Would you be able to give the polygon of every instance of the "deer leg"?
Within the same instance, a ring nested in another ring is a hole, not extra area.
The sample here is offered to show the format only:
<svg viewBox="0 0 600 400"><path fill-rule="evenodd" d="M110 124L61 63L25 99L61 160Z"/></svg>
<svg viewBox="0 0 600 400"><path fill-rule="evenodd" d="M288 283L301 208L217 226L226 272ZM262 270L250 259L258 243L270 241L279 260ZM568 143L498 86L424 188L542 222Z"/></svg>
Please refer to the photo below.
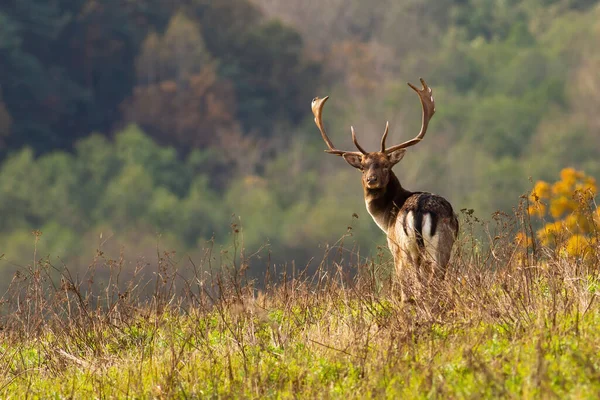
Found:
<svg viewBox="0 0 600 400"><path fill-rule="evenodd" d="M408 256L401 248L401 247L388 237L388 247L393 255L394 265L394 273L392 279L392 283L393 291L398 294L402 303L404 303L407 299L406 293L404 289L406 282L407 266L410 265L407 258Z"/></svg>

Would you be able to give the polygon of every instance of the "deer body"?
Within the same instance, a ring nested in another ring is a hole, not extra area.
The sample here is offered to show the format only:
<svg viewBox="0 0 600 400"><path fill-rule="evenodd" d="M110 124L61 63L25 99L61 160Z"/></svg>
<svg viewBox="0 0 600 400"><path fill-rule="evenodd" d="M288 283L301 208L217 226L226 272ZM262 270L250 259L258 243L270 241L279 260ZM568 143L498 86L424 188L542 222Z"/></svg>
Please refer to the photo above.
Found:
<svg viewBox="0 0 600 400"><path fill-rule="evenodd" d="M388 246L393 256L397 276L401 275L404 268L411 265L418 265L422 272L428 275L434 274L438 275L442 274L450 258L452 248L458 232L458 221L450 203L442 197L426 192L411 192L403 188L393 173L383 193L373 192L368 189L364 189L366 208L373 219L386 235Z"/></svg>
<svg viewBox="0 0 600 400"><path fill-rule="evenodd" d="M353 141L359 152L338 151L326 134L321 119L321 112L324 104L328 97L321 99L315 98L312 105L315 121L321 132L323 138L329 148L326 152L341 156L352 166L361 171L365 202L367 210L377 225L386 233L388 245L394 259L396 277L401 278L405 267L414 266L421 277L443 276L451 254L452 249L458 233L458 220L450 203L441 196L425 192L412 192L403 188L392 169L404 156L407 147L417 144L424 137L429 121L435 111L434 100L431 90L421 78L423 86L421 90L409 84L418 94L423 108L423 119L421 131L414 139L386 149L385 142L390 124L387 125L381 141L381 151L368 153L359 145L353 128L351 128Z"/></svg>

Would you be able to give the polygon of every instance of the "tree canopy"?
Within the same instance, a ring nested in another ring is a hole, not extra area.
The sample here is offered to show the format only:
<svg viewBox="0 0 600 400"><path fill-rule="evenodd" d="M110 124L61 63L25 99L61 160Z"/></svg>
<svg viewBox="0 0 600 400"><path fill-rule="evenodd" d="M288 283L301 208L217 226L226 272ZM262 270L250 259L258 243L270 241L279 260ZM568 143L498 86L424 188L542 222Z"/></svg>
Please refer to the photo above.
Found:
<svg viewBox="0 0 600 400"><path fill-rule="evenodd" d="M385 238L365 212L358 175L340 159L323 154L324 145L310 114L310 100L316 96L331 96L324 120L332 139L342 148L351 147L349 125L355 126L365 147L376 148L386 120L390 120L390 143L414 137L420 125L420 105L405 83L423 77L434 90L437 111L424 141L410 150L395 171L407 189L437 192L448 198L456 209L473 209L484 218L497 210L510 211L536 180L553 181L566 166L600 179L600 78L597 73L600 62L600 2L589 0L555 0L379 1L375 6L358 0L310 0L292 3L284 0L153 0L100 2L93 0L11 0L0 3L0 243L0 251L11 263L32 258L33 230L41 230L40 251L80 263L98 247L117 251L122 244L133 254L155 254L157 237L167 246L186 252L198 252L205 242L230 243L232 229L241 229L244 247L253 252L266 243L280 261L308 262L323 243L333 243L350 230L362 255L373 254Z"/></svg>

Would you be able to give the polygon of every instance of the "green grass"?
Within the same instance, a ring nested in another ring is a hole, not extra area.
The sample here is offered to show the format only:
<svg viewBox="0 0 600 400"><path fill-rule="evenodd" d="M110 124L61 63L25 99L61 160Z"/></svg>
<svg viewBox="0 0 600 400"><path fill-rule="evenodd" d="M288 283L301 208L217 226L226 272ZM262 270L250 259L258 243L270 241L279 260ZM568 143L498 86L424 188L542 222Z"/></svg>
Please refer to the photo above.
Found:
<svg viewBox="0 0 600 400"><path fill-rule="evenodd" d="M2 387L2 398L64 398L72 395L76 398L228 397L265 398L323 397L344 398L386 397L391 398L470 398L525 397L596 398L600 392L599 353L600 347L600 316L594 309L578 320L572 315L563 315L555 327L548 327L544 318L516 331L490 322L474 322L451 326L431 326L418 329L411 333L397 329L392 322L377 324L366 314L358 319L352 316L354 309L341 306L334 311L326 310L322 319L298 324L293 316L284 311L280 324L269 316L262 320L247 310L225 315L227 322L217 313L178 317L150 323L141 321L136 328L118 334L110 328L106 331L104 346L89 348L76 341L71 343L52 337L14 342L4 346L1 352L6 371Z"/></svg>
<svg viewBox="0 0 600 400"><path fill-rule="evenodd" d="M511 244L512 233L505 229L486 250L475 247L468 233L458 246L446 278L423 285L409 270L402 284L408 301L402 302L396 288L382 272L390 269L389 263L356 267L342 260L323 262L313 274L301 273L266 282L262 291L246 278L244 254L214 272L211 265L177 267L166 254L158 257L157 280L144 281L141 275L118 281L123 267L118 260L99 259L84 276L77 279L65 268L56 268L44 259L21 272L0 304L0 398L137 398L403 398L543 398L600 398L600 306L596 299L600 273L599 252L583 261L564 258L548 249L538 249L539 254L525 254ZM90 277L102 270L112 271L104 283L90 285ZM346 276L349 268L355 273L353 279Z"/></svg>
<svg viewBox="0 0 600 400"><path fill-rule="evenodd" d="M180 313L164 312L157 316L150 308L137 311L126 319L110 321L101 315L78 321L61 326L52 321L40 328L40 334L28 338L6 335L0 354L3 363L2 398L94 398L175 398L208 397L279 398L499 398L530 398L554 396L561 398L596 398L600 393L600 315L593 303L585 313L574 311L553 315L549 308L512 321L500 322L483 314L446 316L446 320L434 322L425 318L414 304L355 298L350 289L332 288L317 301L306 303L307 296L317 296L304 288L295 288L294 298L285 305L279 292L264 294L258 299L243 298L243 303L219 304L210 309L190 308Z"/></svg>

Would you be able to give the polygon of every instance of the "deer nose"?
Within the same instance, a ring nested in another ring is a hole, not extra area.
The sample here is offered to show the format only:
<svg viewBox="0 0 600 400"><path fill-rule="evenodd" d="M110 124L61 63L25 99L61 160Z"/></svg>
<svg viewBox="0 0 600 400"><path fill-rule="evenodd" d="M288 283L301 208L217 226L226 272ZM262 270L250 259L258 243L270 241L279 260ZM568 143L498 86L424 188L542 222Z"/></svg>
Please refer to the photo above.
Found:
<svg viewBox="0 0 600 400"><path fill-rule="evenodd" d="M367 183L372 184L372 183L376 183L377 181L377 177L375 176L368 176L367 179Z"/></svg>

